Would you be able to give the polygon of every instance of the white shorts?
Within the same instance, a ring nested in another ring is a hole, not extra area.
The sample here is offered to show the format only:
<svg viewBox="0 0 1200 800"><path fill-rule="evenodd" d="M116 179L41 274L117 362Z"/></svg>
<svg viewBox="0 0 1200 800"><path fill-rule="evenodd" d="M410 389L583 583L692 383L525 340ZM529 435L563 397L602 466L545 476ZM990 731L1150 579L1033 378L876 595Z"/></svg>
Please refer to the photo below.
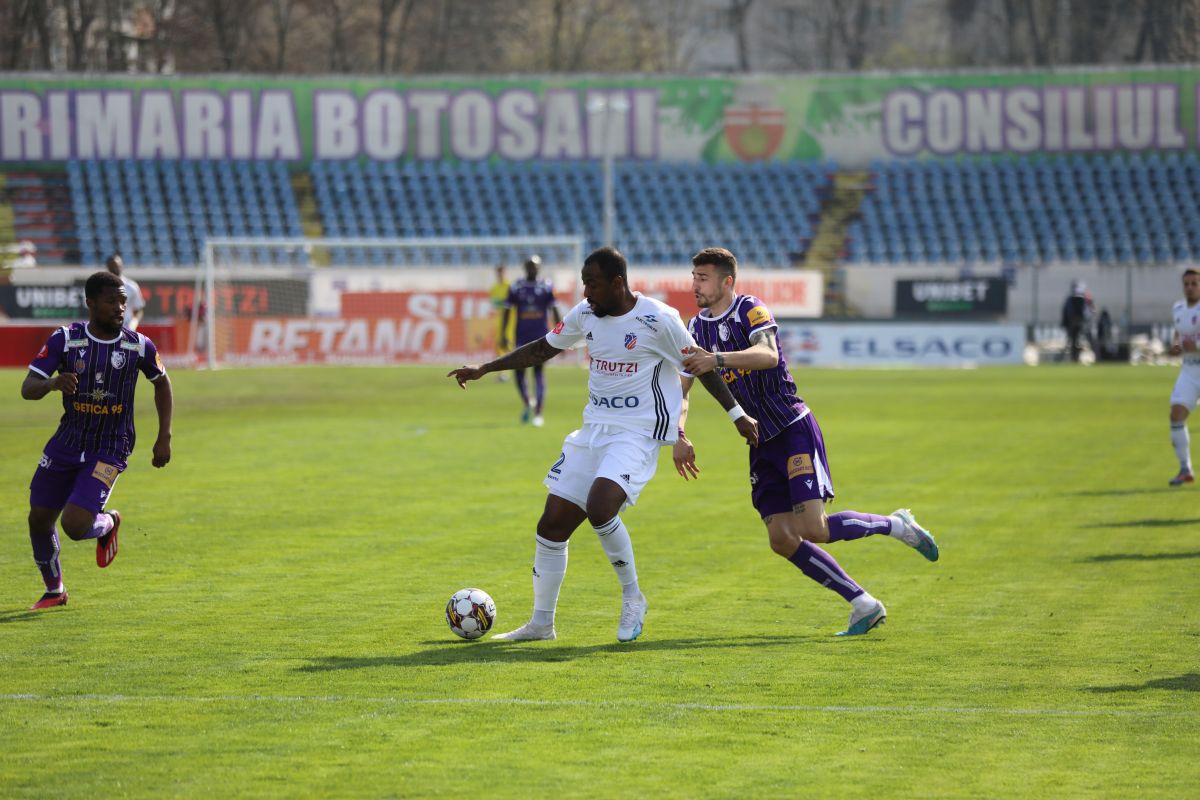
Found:
<svg viewBox="0 0 1200 800"><path fill-rule="evenodd" d="M1181 371L1172 391L1170 401L1171 405L1182 405L1190 411L1200 402L1200 369L1184 367Z"/></svg>
<svg viewBox="0 0 1200 800"><path fill-rule="evenodd" d="M635 504L640 493L656 472L661 441L634 432L606 425L585 424L581 429L575 431L566 437L561 455L550 468L544 482L551 494L561 497L586 510L588 494L595 479L606 478L616 483L624 489L626 496L622 509Z"/></svg>

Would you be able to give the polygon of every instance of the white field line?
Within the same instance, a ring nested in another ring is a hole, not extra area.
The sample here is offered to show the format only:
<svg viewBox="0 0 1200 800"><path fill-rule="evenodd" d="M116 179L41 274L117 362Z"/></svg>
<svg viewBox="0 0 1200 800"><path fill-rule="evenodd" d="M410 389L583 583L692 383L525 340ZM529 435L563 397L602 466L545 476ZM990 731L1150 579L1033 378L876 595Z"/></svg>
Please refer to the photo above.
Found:
<svg viewBox="0 0 1200 800"><path fill-rule="evenodd" d="M440 698L362 697L331 695L217 695L213 696L100 694L94 693L60 695L25 693L0 693L0 702L69 703L165 703L228 704L355 704L413 706L505 706L657 709L669 711L726 712L775 712L886 715L920 714L925 715L997 715L1059 717L1200 718L1200 710L1179 710L1008 708L933 706L860 706L769 704L724 704L507 698Z"/></svg>

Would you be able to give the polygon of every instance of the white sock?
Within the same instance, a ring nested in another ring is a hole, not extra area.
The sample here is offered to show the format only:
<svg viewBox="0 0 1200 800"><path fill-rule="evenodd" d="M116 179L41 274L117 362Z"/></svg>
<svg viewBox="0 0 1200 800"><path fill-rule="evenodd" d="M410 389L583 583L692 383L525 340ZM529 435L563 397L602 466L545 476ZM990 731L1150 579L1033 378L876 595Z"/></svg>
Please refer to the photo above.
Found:
<svg viewBox="0 0 1200 800"><path fill-rule="evenodd" d="M538 625L553 625L558 596L566 573L568 561L568 542L554 542L535 534L536 543L533 571L534 609L531 622Z"/></svg>
<svg viewBox="0 0 1200 800"><path fill-rule="evenodd" d="M899 538L906 528L904 522L900 517L893 515L888 517L891 524L889 535L893 537Z"/></svg>
<svg viewBox="0 0 1200 800"><path fill-rule="evenodd" d="M1190 454L1190 436L1186 421L1177 423L1171 422L1171 441L1182 470L1190 473L1192 469Z"/></svg>
<svg viewBox="0 0 1200 800"><path fill-rule="evenodd" d="M625 526L618 515L600 526L593 526L603 549L614 569L622 585L622 592L625 597L634 597L640 593L631 538Z"/></svg>
<svg viewBox="0 0 1200 800"><path fill-rule="evenodd" d="M875 606L876 599L865 591L860 595L851 600L851 605L855 613L865 613Z"/></svg>

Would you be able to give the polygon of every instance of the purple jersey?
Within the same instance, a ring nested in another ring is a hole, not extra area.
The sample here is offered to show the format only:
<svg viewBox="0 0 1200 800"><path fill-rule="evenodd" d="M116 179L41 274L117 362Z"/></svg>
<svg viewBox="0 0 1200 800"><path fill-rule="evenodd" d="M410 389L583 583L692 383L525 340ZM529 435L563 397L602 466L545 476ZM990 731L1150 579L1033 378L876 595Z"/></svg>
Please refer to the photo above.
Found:
<svg viewBox="0 0 1200 800"><path fill-rule="evenodd" d="M550 327L547 321L549 311L556 305L551 283L547 280L534 280L520 279L511 285L505 306L516 311L516 320L515 344L519 346L535 341L545 335Z"/></svg>
<svg viewBox="0 0 1200 800"><path fill-rule="evenodd" d="M138 370L152 381L166 374L154 344L144 335L124 328L115 339L103 340L95 338L84 323L78 322L55 330L28 368L32 371L49 379L54 373L75 373L79 378L75 395L63 395L64 413L49 445L57 450L92 455L107 455L125 461L133 450L135 442L134 417L134 397Z"/></svg>
<svg viewBox="0 0 1200 800"><path fill-rule="evenodd" d="M797 389L781 350L777 366L764 370L718 369L735 398L747 413L759 421L761 441L768 441L805 414L807 408L797 394ZM768 308L757 297L736 295L728 309L718 317L710 317L705 309L690 321L689 329L699 346L709 352L735 352L751 347L751 336L760 331L778 329L777 324Z"/></svg>

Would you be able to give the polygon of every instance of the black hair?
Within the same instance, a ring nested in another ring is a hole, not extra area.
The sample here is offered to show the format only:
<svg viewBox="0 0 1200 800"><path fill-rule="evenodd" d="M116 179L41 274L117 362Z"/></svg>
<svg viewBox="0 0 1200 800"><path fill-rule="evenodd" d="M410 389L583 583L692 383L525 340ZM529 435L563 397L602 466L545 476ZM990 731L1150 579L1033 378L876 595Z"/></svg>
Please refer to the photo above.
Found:
<svg viewBox="0 0 1200 800"><path fill-rule="evenodd" d="M585 258L584 266L592 264L599 268L604 276L610 283L617 277L621 277L626 284L628 284L627 273L627 263L625 258L615 247L608 246L597 249Z"/></svg>
<svg viewBox="0 0 1200 800"><path fill-rule="evenodd" d="M112 288L124 291L124 284L120 277L107 271L101 271L92 274L87 280L85 286L85 297L88 299L96 299L107 288Z"/></svg>
<svg viewBox="0 0 1200 800"><path fill-rule="evenodd" d="M1182 274L1182 278L1185 278L1190 275L1200 275L1200 272L1193 268L1187 268Z"/></svg>

